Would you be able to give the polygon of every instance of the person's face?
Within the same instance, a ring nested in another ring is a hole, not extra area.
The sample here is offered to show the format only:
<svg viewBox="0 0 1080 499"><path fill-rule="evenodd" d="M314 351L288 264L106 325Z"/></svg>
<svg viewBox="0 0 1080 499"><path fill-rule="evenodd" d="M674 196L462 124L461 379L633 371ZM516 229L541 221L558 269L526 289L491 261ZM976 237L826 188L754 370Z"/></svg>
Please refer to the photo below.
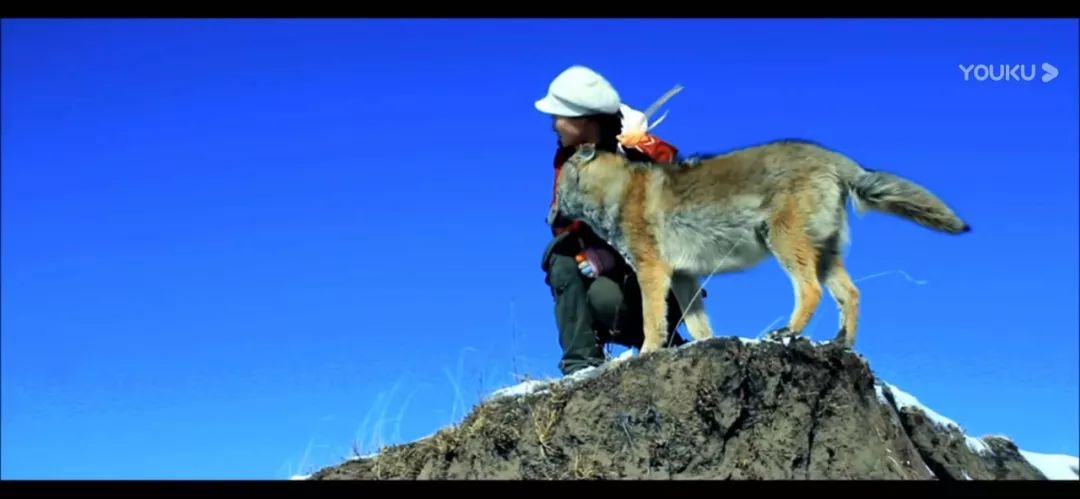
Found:
<svg viewBox="0 0 1080 499"><path fill-rule="evenodd" d="M583 117L560 117L558 116L553 119L553 128L559 137L560 144L564 147L568 147L580 145L586 143L595 143L598 138L598 128L595 122Z"/></svg>

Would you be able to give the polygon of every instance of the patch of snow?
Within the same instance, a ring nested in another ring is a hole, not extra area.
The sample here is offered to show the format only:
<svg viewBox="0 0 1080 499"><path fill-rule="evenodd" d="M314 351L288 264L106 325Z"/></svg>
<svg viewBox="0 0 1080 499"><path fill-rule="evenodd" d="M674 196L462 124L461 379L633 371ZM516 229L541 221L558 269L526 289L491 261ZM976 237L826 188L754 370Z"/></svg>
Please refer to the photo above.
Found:
<svg viewBox="0 0 1080 499"><path fill-rule="evenodd" d="M978 455L989 454L993 454L992 450L982 439L969 436L965 436L965 440L968 448Z"/></svg>
<svg viewBox="0 0 1080 499"><path fill-rule="evenodd" d="M743 344L757 344L763 341L755 338L738 337L738 340Z"/></svg>
<svg viewBox="0 0 1080 499"><path fill-rule="evenodd" d="M1077 470L1080 466L1080 457L1061 454L1046 454L1020 450L1021 455L1030 463L1050 480L1080 480L1080 474Z"/></svg>
<svg viewBox="0 0 1080 499"><path fill-rule="evenodd" d="M973 480L970 476L966 471L967 470L962 470L963 475L964 479L969 481Z"/></svg>
<svg viewBox="0 0 1080 499"><path fill-rule="evenodd" d="M294 475L290 477L290 480L307 480L312 475L309 474L305 475Z"/></svg>
<svg viewBox="0 0 1080 499"><path fill-rule="evenodd" d="M887 386L892 394L898 409L902 409L906 407L911 407L919 409L930 419L935 423L944 428L953 427L963 433L963 428L953 420L945 417L919 402L917 398L901 390L894 385L886 383Z"/></svg>
<svg viewBox="0 0 1080 499"><path fill-rule="evenodd" d="M581 381L599 376L610 364L605 363L602 367L592 366L578 370L571 374L564 377L563 380L568 381Z"/></svg>
<svg viewBox="0 0 1080 499"><path fill-rule="evenodd" d="M879 402L884 405L888 406L889 402L886 396L885 396L883 387L879 384L875 384L874 387L875 393Z"/></svg>
<svg viewBox="0 0 1080 499"><path fill-rule="evenodd" d="M369 460L377 458L381 454L380 450L363 455L354 455L347 458L345 462L350 462L364 460ZM432 433L418 438L406 443L409 444L414 444L428 439L434 437L436 433Z"/></svg>
<svg viewBox="0 0 1080 499"><path fill-rule="evenodd" d="M927 473L930 477L936 477L936 475L924 462L924 467Z"/></svg>
<svg viewBox="0 0 1080 499"><path fill-rule="evenodd" d="M520 383L499 389L489 395L488 400L492 400L507 397L515 397L542 392L544 388L552 383L552 381L532 380L528 380Z"/></svg>
<svg viewBox="0 0 1080 499"><path fill-rule="evenodd" d="M518 397L526 395L543 393L552 385L558 383L569 383L578 382L597 377L605 371L617 364L633 357L635 352L628 350L613 359L599 366L591 366L574 372L561 378L541 380L529 380L513 385L498 389L486 397L485 401L508 397Z"/></svg>
<svg viewBox="0 0 1080 499"><path fill-rule="evenodd" d="M1080 457L1061 454L1045 454L1028 451L1020 449L1020 453L1024 458L1049 479L1054 480L1080 480ZM917 398L901 390L894 385L882 382L885 386L875 384L875 390L879 400L886 402L884 391L886 387L892 395L898 408L911 407L918 408L930 419L940 426L945 427L952 427L965 434L963 428L956 422L940 414L919 402ZM979 455L988 454L993 454L993 450L985 443L984 439L965 435L965 442L969 449ZM1013 441L1006 435L992 435L1003 440ZM964 472L965 478L971 478Z"/></svg>
<svg viewBox="0 0 1080 499"><path fill-rule="evenodd" d="M749 339L731 335L720 335L718 334L712 337L704 339L695 339L691 338L681 345L673 348L676 350L682 350L694 347L693 346L702 344L708 342L719 341L723 339L736 339L741 340L745 343L756 341L746 341Z"/></svg>
<svg viewBox="0 0 1080 499"><path fill-rule="evenodd" d="M355 455L348 458L348 461L353 461L373 459L379 456L380 452L376 452L363 455Z"/></svg>

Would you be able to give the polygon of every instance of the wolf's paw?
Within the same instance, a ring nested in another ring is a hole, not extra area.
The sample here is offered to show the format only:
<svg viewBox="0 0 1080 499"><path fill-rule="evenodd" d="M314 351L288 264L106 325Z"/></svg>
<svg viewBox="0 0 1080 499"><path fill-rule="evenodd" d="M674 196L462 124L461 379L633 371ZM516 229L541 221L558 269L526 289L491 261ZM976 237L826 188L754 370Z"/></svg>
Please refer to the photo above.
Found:
<svg viewBox="0 0 1080 499"><path fill-rule="evenodd" d="M777 341L788 338L796 338L800 336L800 333L792 330L786 326L773 330L766 335L767 340Z"/></svg>
<svg viewBox="0 0 1080 499"><path fill-rule="evenodd" d="M643 344L640 350L640 355L642 356L657 352L663 349L663 342L653 342L646 340Z"/></svg>
<svg viewBox="0 0 1080 499"><path fill-rule="evenodd" d="M842 341L839 341L835 339L831 339L818 342L812 344L817 348L826 351L837 351L844 352L849 350Z"/></svg>
<svg viewBox="0 0 1080 499"><path fill-rule="evenodd" d="M829 343L842 348L846 350L850 350L853 346L852 341L848 339L847 331L845 327L841 327L834 339Z"/></svg>

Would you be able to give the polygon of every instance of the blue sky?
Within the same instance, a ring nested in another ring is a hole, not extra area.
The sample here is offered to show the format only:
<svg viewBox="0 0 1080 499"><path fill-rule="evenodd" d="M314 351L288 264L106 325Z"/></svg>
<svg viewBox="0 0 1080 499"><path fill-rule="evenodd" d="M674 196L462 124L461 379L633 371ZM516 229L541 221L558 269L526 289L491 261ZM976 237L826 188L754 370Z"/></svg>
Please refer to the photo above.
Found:
<svg viewBox="0 0 1080 499"><path fill-rule="evenodd" d="M859 350L879 374L975 434L1005 434L1030 451L1078 455L1078 115L1076 21L846 20L4 20L2 38L2 474L4 478L278 478L337 462L358 447L416 439L461 418L482 393L513 382L513 373L555 376L559 352L551 299L538 264L549 233L543 221L551 197L553 137L549 120L531 107L557 73L571 64L587 64L607 76L630 104L642 108L677 83L687 88L667 105L671 116L655 131L687 153L717 151L783 137L805 137L839 149L870 167L894 171L925 185L950 203L975 229L963 237L945 236L881 214L854 218L847 266L863 292ZM718 334L753 336L791 311L790 283L773 260L747 273L712 278L707 306ZM1061 70L1055 81L965 81L959 65L1047 63ZM807 333L816 340L832 337L837 313L826 300Z"/></svg>

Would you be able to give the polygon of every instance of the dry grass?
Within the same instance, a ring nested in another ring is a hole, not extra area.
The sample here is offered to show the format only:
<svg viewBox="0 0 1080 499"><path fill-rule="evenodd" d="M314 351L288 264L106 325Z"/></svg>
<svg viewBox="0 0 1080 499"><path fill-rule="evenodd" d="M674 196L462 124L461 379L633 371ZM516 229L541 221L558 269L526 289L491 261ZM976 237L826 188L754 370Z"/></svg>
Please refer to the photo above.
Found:
<svg viewBox="0 0 1080 499"><path fill-rule="evenodd" d="M454 428L449 428L439 431L432 439L432 444L437 455L442 457L446 461L453 459L461 443L460 433L458 429Z"/></svg>
<svg viewBox="0 0 1080 499"><path fill-rule="evenodd" d="M534 414L534 429L540 449L541 455L546 458L552 453L553 449L551 443L554 432L555 426L559 418L559 411L548 407L539 409Z"/></svg>
<svg viewBox="0 0 1080 499"><path fill-rule="evenodd" d="M554 384L550 390L550 395L545 402L536 407L532 414L534 432L537 439L542 457L548 458L556 454L552 443L556 427L560 419L569 395L565 388L560 384Z"/></svg>
<svg viewBox="0 0 1080 499"><path fill-rule="evenodd" d="M594 443L589 454L585 454L580 448L575 449L574 454L571 459L570 470L572 478L580 480L585 479L602 479L606 478L601 463L597 460L596 456L600 455L599 449Z"/></svg>

